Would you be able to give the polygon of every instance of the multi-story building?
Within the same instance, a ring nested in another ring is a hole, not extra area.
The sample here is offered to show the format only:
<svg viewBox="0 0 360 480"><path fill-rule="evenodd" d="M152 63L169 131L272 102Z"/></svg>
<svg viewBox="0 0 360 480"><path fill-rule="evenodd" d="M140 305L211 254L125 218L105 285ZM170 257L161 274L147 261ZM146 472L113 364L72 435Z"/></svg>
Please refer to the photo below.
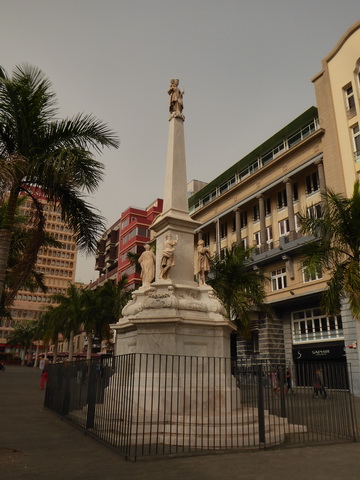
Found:
<svg viewBox="0 0 360 480"><path fill-rule="evenodd" d="M323 69L314 79L318 109L313 106L199 191L189 199L190 213L193 219L202 223L198 233L213 252L219 254L236 243L255 248L250 267L262 270L270 280L266 287L267 301L274 311L272 320L255 311L252 326L252 341L238 341L238 353L275 361L293 361L297 364L311 360L351 362L355 381L354 391L360 393L359 351L354 348L360 333L360 327L345 303L339 316L325 316L320 310L320 299L328 278L326 271L311 275L303 267L302 245L314 239L300 234L297 214L307 212L315 216L321 215L321 190L330 187L337 192L351 195L355 179L360 177L360 134L359 130L360 110L360 60L358 46L360 42L360 22L357 22L342 38L333 50L323 61Z"/></svg>
<svg viewBox="0 0 360 480"><path fill-rule="evenodd" d="M65 294L68 286L69 282L74 282L77 257L77 248L73 234L69 227L62 221L59 207L50 204L42 194L34 190L33 195L36 194L38 198L44 205L46 224L46 231L52 234L57 241L61 242L61 246L57 247L44 247L40 249L35 267L37 271L43 274L45 286L49 287L46 294L39 290L33 292L22 289L18 291L14 302L10 309L11 313L11 319L2 319L0 329L0 348L6 349L6 339L9 333L13 328L15 324L25 320L35 320L39 318L41 312L45 310L49 304L55 303L51 296L58 293ZM22 205L19 213L31 218L32 210L32 204L30 200L26 200Z"/></svg>
<svg viewBox="0 0 360 480"><path fill-rule="evenodd" d="M136 255L140 255L144 249L144 245L151 241L150 230L149 228L154 219L162 212L163 204L163 200L158 198L147 207L145 209L136 207L129 207L122 213L120 218L110 227L106 230L99 241L98 246L95 263L95 269L99 271L99 278L89 284L87 288L91 289L95 289L109 281L117 283L123 275L127 275L129 289L133 289L138 288L141 284L139 266L128 258L128 253L130 252ZM86 334L82 333L75 337L74 341L86 348L87 344ZM99 339L95 339L94 347L96 351L102 349Z"/></svg>
<svg viewBox="0 0 360 480"><path fill-rule="evenodd" d="M150 241L150 232L149 228L154 219L162 212L163 200L158 198L144 209L136 207L128 207L121 215L120 219L115 222L103 235L98 245L95 269L99 271L99 278L90 284L89 288L95 288L108 280L117 281L125 274L127 275L129 288L134 289L141 285L140 274L136 264L128 259L128 253L141 254L144 249L144 245Z"/></svg>

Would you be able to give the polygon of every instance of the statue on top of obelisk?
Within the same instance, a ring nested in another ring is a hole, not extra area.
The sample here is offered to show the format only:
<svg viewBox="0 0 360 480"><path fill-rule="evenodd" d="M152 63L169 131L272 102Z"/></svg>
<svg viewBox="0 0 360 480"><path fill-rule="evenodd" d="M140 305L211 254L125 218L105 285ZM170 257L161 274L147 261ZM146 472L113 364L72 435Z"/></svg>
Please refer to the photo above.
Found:
<svg viewBox="0 0 360 480"><path fill-rule="evenodd" d="M169 87L168 93L170 96L170 102L169 109L171 116L177 116L184 117L182 113L183 107L183 99L184 91L180 91L179 86L179 79L171 79L170 84L170 89Z"/></svg>

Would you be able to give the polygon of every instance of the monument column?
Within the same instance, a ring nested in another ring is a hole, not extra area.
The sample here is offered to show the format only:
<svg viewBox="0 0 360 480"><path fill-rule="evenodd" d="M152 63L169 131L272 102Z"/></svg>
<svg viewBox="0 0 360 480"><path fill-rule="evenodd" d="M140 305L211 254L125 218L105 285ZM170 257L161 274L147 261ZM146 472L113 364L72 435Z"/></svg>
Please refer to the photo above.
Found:
<svg viewBox="0 0 360 480"><path fill-rule="evenodd" d="M163 211L150 227L155 232L156 244L156 264L155 281L146 284L132 293L132 298L122 311L123 317L112 327L116 334L116 354L140 353L222 357L228 357L230 350L230 332L236 329L232 322L224 317L225 311L223 305L216 297L211 287L206 284L206 274L209 270L204 261L202 249L198 245L196 266L194 270L194 231L202 225L190 218L188 209L184 130L184 116L182 112L182 93L178 87L178 80L172 80L169 91L170 101L169 134L165 174L164 201ZM216 237L218 245L220 240L220 231ZM199 283L195 281L194 273L198 277Z"/></svg>

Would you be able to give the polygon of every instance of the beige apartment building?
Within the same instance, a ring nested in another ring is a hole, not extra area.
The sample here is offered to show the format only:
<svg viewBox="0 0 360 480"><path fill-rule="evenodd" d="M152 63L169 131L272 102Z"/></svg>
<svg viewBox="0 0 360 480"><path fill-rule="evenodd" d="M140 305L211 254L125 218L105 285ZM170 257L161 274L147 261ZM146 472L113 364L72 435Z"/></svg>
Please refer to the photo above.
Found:
<svg viewBox="0 0 360 480"><path fill-rule="evenodd" d="M300 234L297 214L307 212L315 216L321 215L321 190L329 186L337 192L351 195L360 167L360 49L360 22L357 22L342 38L322 63L322 70L313 80L316 91L317 107L310 108L195 194L189 198L190 213L193 219L202 223L197 232L212 252L220 255L235 243L241 243L248 247L255 247L251 262L251 268L262 270L270 280L266 285L267 301L275 313L271 321L259 312L254 312L251 341L237 341L238 355L276 362L294 362L295 366L307 361L350 362L354 376L354 392L360 393L359 351L356 347L360 333L359 322L354 321L345 303L341 315L328 317L323 315L319 307L321 294L326 286L327 275L324 271L312 276L304 270L302 247L313 238Z"/></svg>
<svg viewBox="0 0 360 480"><path fill-rule="evenodd" d="M25 290L19 291L11 308L11 319L2 319L0 327L0 346L5 352L7 337L15 324L27 320L34 320L38 319L41 313L50 305L55 303L51 296L55 294L65 294L68 287L69 282L74 283L77 257L77 249L74 237L68 226L61 220L61 216L59 208L47 203L46 199L40 195L38 196L44 205L46 220L46 230L54 236L61 244L60 248L49 247L40 249L37 259L36 269L44 275L44 281L48 289L47 294L39 290L32 292ZM31 217L31 202L27 200L21 207L19 214Z"/></svg>

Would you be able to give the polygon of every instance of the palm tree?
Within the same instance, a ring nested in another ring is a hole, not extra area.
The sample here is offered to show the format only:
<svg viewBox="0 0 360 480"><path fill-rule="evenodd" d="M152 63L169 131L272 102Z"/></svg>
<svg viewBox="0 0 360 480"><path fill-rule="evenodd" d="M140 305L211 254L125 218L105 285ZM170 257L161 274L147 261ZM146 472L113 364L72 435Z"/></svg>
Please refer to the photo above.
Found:
<svg viewBox="0 0 360 480"><path fill-rule="evenodd" d="M95 319L94 330L95 336L108 341L110 340L110 324L116 323L120 318L122 310L131 297L131 292L127 288L128 283L127 276L124 274L117 284L110 281L107 282L99 288L98 288L96 292L98 300L97 309L97 314Z"/></svg>
<svg viewBox="0 0 360 480"><path fill-rule="evenodd" d="M24 350L21 364L24 365L26 361L26 356L30 357L31 354L33 341L36 340L37 334L37 322L31 321L28 320L20 323L16 324L14 329L9 335L7 339L7 344L13 346L18 345L23 346Z"/></svg>
<svg viewBox="0 0 360 480"><path fill-rule="evenodd" d="M17 292L22 287L34 292L39 287L43 292L47 292L47 288L43 280L43 274L39 272L34 267L28 273L26 277L24 275L20 265L27 261L26 252L28 243L32 238L34 232L28 222L28 217L19 213L19 209L26 200L25 197L18 198L14 220L14 226L12 238L11 248L8 259L5 280L5 288L1 300L1 307L3 312L12 304ZM44 238L43 246L50 247L48 246L60 247L61 243L56 240L52 235L46 232ZM4 201L0 205L0 229L8 207L8 202Z"/></svg>
<svg viewBox="0 0 360 480"><path fill-rule="evenodd" d="M55 308L54 319L59 326L61 325L61 332L68 341L68 360L72 362L74 337L82 323L83 311L83 299L82 301L83 293L82 295L83 289L76 287L76 285L70 283L65 295L59 294L52 296L59 305Z"/></svg>
<svg viewBox="0 0 360 480"><path fill-rule="evenodd" d="M326 189L322 195L322 217L314 218L309 214L300 215L302 233L315 235L315 240L307 245L305 251L306 258L304 265L310 273L328 270L330 277L322 297L321 306L325 313L329 315L335 315L339 313L343 299L349 299L352 315L360 320L360 198L359 181L355 181L352 197L348 198L334 192L330 189Z"/></svg>
<svg viewBox="0 0 360 480"><path fill-rule="evenodd" d="M8 207L0 231L0 298L4 289L5 275L13 232L17 198L25 193L31 201L34 209L33 222L34 234L28 243L26 252L27 262L20 265L19 269L25 277L35 262L40 247L44 241L45 227L44 207L39 197L40 193L49 202L60 208L63 221L67 223L74 232L79 248L89 251L95 251L98 237L104 229L104 219L84 200L84 193L91 193L96 190L102 177L103 165L95 159L91 150L99 154L104 147L118 147L119 143L115 134L107 126L90 115L79 114L63 120L57 119L56 100L49 81L39 69L26 65L15 67L11 78L0 67L0 198L8 197Z"/></svg>
<svg viewBox="0 0 360 480"><path fill-rule="evenodd" d="M224 306L228 318L233 320L240 330L244 338L248 337L250 331L251 315L256 308L271 316L271 310L265 303L265 283L267 279L260 270L254 270L250 263L252 249L247 249L239 245L234 244L230 250L226 249L223 258L216 254L211 260L211 269L207 282L214 290L217 296Z"/></svg>
<svg viewBox="0 0 360 480"><path fill-rule="evenodd" d="M64 324L63 317L58 313L57 307L49 306L46 311L42 313L39 320L41 333L41 339L46 344L46 352L49 345L54 344L53 360L55 363L57 359L58 347L59 335L63 332L63 328Z"/></svg>

